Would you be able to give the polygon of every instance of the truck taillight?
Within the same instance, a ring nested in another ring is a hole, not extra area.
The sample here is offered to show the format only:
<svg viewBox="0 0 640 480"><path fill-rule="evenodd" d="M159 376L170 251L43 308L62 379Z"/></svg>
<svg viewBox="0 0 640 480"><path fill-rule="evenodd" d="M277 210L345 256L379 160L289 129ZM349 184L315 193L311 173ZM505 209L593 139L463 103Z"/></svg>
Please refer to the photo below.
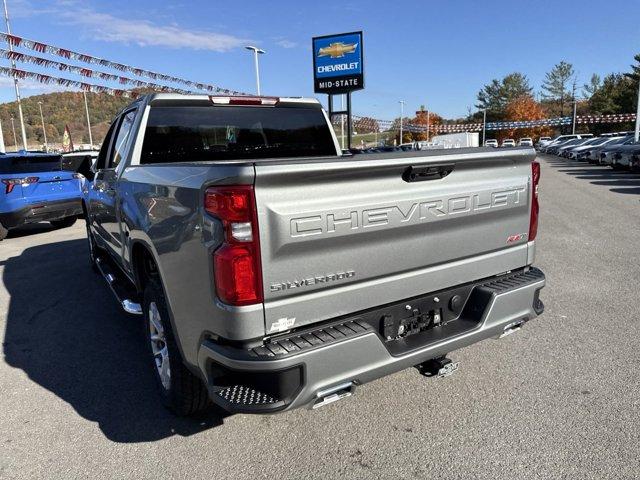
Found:
<svg viewBox="0 0 640 480"><path fill-rule="evenodd" d="M205 193L204 207L206 212L222 221L225 240L219 248L213 253L214 272L216 291L219 299L225 303L238 306L259 303L263 300L259 241L254 191L253 186L224 186L208 188Z"/></svg>
<svg viewBox="0 0 640 480"><path fill-rule="evenodd" d="M537 234L539 210L538 191L540 176L540 163L535 160L532 164L532 196L530 220L529 237L529 241L535 240Z"/></svg>
<svg viewBox="0 0 640 480"><path fill-rule="evenodd" d="M24 177L26 178L21 178L1 179L2 183L5 184L5 194L8 194L12 192L16 185L27 185L37 183L39 179L38 177Z"/></svg>
<svg viewBox="0 0 640 480"><path fill-rule="evenodd" d="M251 105L272 106L276 106L279 102L279 97L247 96L239 96L235 97L223 96L213 96L209 96L211 102L217 105L242 105L247 106Z"/></svg>

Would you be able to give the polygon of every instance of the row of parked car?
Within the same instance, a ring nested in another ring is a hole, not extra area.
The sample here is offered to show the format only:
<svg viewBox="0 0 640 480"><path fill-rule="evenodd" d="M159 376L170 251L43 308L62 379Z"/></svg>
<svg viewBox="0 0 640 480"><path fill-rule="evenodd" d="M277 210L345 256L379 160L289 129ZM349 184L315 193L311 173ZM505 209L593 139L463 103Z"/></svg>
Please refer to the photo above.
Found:
<svg viewBox="0 0 640 480"><path fill-rule="evenodd" d="M541 139L536 145L537 150L543 153L555 155L572 160L587 162L600 165L607 165L616 170L623 170L640 171L640 142L635 141L634 132L618 132L595 136L588 134L561 135L553 139Z"/></svg>
<svg viewBox="0 0 640 480"><path fill-rule="evenodd" d="M513 139L503 139L501 144L498 143L498 140L494 139L488 139L484 142L484 146L497 148L500 147L516 147L516 141ZM531 147L534 146L533 139L530 137L523 137L518 140L517 146L527 146Z"/></svg>

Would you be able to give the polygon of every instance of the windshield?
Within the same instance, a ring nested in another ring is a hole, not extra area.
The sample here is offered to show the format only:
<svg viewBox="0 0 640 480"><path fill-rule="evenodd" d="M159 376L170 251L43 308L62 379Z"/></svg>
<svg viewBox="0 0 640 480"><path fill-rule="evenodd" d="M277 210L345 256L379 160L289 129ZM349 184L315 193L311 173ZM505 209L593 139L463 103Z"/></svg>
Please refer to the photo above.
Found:
<svg viewBox="0 0 640 480"><path fill-rule="evenodd" d="M336 150L332 135L322 110L318 108L224 106L220 107L206 106L176 106L172 107L151 107L142 148L141 160L142 164L157 163L269 158L335 156Z"/></svg>
<svg viewBox="0 0 640 480"><path fill-rule="evenodd" d="M608 145L617 145L626 143L633 140L633 137L618 137L620 138L616 138L610 142L609 143Z"/></svg>
<svg viewBox="0 0 640 480"><path fill-rule="evenodd" d="M611 138L607 137L599 137L595 139L594 139L593 143L589 144L591 145L596 146L602 145L606 143L611 141Z"/></svg>

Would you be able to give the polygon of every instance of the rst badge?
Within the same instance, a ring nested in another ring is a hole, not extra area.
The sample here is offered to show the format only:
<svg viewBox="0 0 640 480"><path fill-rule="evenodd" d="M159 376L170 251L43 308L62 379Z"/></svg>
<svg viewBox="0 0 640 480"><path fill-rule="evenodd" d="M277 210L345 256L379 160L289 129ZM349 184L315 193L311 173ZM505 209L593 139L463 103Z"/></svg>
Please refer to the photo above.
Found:
<svg viewBox="0 0 640 480"><path fill-rule="evenodd" d="M528 234L526 233L522 233L520 234L507 236L507 243L513 243L518 242L527 238Z"/></svg>

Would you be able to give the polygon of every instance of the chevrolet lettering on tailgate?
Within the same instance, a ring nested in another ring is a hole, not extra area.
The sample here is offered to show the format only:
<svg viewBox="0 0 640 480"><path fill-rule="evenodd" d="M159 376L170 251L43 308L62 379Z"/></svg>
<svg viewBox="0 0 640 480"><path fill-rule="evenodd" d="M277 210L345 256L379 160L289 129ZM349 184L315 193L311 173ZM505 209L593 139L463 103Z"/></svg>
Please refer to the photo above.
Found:
<svg viewBox="0 0 640 480"><path fill-rule="evenodd" d="M523 185L510 188L451 197L446 199L437 199L426 201L418 201L408 204L369 208L354 208L293 218L290 221L290 235L294 238L315 235L330 234L339 230L353 232L364 229L379 227L437 221L450 216L474 214L493 209L515 207L526 202L527 185Z"/></svg>

